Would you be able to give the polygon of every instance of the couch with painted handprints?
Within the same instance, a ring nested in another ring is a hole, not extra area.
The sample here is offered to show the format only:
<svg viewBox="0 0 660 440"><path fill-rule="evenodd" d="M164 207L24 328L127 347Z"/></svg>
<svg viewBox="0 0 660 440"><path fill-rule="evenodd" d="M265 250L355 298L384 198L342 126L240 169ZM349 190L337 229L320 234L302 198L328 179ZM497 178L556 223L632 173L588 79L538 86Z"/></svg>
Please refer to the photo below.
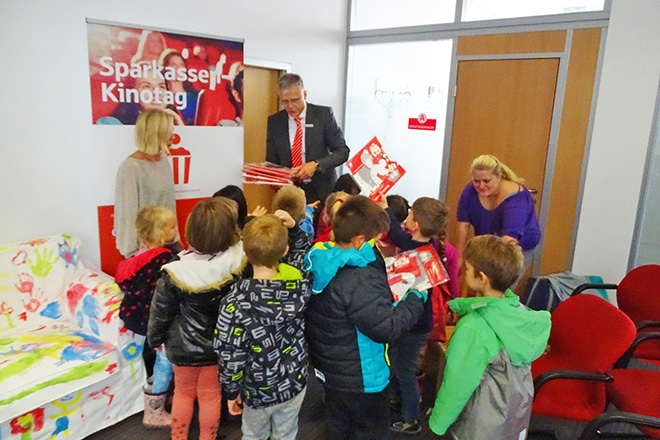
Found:
<svg viewBox="0 0 660 440"><path fill-rule="evenodd" d="M87 268L79 259L79 239L67 235L60 235L16 244L0 245L0 440L82 439L143 409L142 388L146 380L141 354L144 338L125 329L119 315L121 292L110 276Z"/></svg>

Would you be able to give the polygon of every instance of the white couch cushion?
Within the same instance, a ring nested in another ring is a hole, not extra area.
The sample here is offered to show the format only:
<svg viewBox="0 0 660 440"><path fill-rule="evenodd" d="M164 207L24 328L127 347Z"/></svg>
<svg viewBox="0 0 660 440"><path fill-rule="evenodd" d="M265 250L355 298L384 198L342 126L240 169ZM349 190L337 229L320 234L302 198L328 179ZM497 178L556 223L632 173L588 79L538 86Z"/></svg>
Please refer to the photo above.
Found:
<svg viewBox="0 0 660 440"><path fill-rule="evenodd" d="M0 340L0 415L0 422L24 413L102 380L115 373L119 360L119 354L113 344L100 340L96 335L73 328L64 323L40 327L27 332L18 330L11 332L3 331Z"/></svg>
<svg viewBox="0 0 660 440"><path fill-rule="evenodd" d="M66 284L78 274L82 268L78 264L78 254L79 240L67 235L59 235L17 244L0 246L0 331L9 330L24 330L50 324L66 315L65 304L65 294Z"/></svg>

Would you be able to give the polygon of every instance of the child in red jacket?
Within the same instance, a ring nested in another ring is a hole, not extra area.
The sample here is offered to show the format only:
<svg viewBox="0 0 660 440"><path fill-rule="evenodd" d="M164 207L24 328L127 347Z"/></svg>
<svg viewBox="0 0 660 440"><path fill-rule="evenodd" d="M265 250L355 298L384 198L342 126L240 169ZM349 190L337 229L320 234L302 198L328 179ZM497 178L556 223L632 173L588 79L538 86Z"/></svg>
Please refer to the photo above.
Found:
<svg viewBox="0 0 660 440"><path fill-rule="evenodd" d="M176 214L165 206L148 206L139 211L136 218L136 226L141 248L131 257L119 263L115 278L124 295L120 308L120 316L126 328L140 335L146 336L147 332L151 301L160 275L162 266L176 259L179 245L176 241L178 231ZM148 428L170 427L170 416L164 409L164 403L168 386L171 379L171 364L165 362L165 368L159 368L153 380L160 384L166 384L160 389L145 389L145 409L143 424ZM142 353L148 377L152 377L157 356L156 347L152 347L145 341ZM166 359L161 355L161 361Z"/></svg>

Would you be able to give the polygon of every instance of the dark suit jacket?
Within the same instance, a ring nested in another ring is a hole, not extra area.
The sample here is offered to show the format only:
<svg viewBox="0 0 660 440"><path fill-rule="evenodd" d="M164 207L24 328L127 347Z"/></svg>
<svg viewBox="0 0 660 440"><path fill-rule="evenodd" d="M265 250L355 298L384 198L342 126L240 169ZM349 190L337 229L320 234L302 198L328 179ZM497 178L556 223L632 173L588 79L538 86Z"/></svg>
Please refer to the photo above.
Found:
<svg viewBox="0 0 660 440"><path fill-rule="evenodd" d="M335 119L331 108L307 103L307 110L305 124L305 158L306 162L315 161L319 164L316 171L312 177L310 183L302 186L306 193L308 202L319 200L323 202L332 189L336 180L335 168L345 162L349 155L349 149L345 142L342 132ZM268 117L267 131L266 160L283 166L292 167L289 135L288 114L283 110Z"/></svg>

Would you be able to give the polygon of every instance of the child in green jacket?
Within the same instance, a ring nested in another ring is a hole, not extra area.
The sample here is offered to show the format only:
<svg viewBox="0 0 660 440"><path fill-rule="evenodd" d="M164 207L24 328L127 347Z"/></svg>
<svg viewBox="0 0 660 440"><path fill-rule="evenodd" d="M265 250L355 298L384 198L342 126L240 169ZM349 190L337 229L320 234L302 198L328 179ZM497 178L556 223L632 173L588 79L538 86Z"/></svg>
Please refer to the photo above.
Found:
<svg viewBox="0 0 660 440"><path fill-rule="evenodd" d="M523 255L520 247L494 235L483 235L470 239L465 252L465 283L478 294L473 298L457 298L448 303L449 307L461 317L448 347L445 374L429 421L431 430L440 436L449 431L455 440L510 440L526 439L534 392L530 364L544 352L550 332L550 314L546 311L533 311L520 304L519 299L509 288L519 277L523 266Z"/></svg>

